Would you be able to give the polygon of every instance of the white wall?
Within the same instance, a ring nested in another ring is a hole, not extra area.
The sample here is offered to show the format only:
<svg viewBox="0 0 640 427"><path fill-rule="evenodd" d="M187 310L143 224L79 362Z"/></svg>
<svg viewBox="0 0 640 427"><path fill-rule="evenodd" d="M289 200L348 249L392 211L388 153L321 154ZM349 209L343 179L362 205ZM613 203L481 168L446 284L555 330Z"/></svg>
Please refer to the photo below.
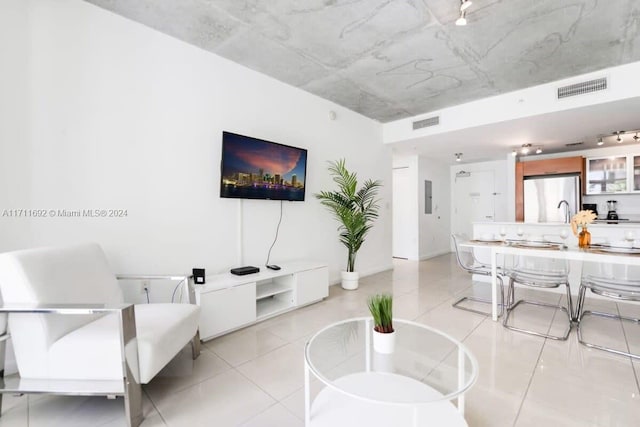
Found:
<svg viewBox="0 0 640 427"><path fill-rule="evenodd" d="M404 156L398 155L393 157L393 168L408 168L411 178L411 185L403 190L409 193L403 199L409 199L412 203L407 207L410 211L408 227L413 230L411 239L407 244L406 252L411 260L422 260L449 252L451 190L449 180L449 166L438 161L419 156ZM433 192L433 214L425 214L425 180L431 180Z"/></svg>
<svg viewBox="0 0 640 427"><path fill-rule="evenodd" d="M18 2L2 1L0 5L0 107L0 252L7 250L16 245L22 246L28 238L28 224L24 219L12 217L11 209L20 209L28 206L30 183L30 165L14 161L17 158L27 158L29 154L29 147L27 143L27 92L28 88L26 71L27 67L27 46L29 39L27 28L28 16L25 6Z"/></svg>
<svg viewBox="0 0 640 427"><path fill-rule="evenodd" d="M14 100L26 100L25 112L12 118L27 135L17 139L1 133L3 161L13 167L6 172L22 170L21 191L1 192L2 208L61 209L127 209L127 218L31 218L20 222L31 232L17 236L6 232L9 222L2 217L2 250L94 240L102 244L117 272L169 273L190 271L195 265L207 268L211 274L241 264L262 265L274 235L279 211L279 201L240 201L219 198L221 132L227 130L308 149L307 201L285 203L281 234L270 258L274 264L290 259L307 258L328 261L332 280L336 280L346 263L346 250L338 243L335 221L314 198L312 193L334 186L326 171L326 161L344 157L360 177L383 180L381 216L359 255L356 268L364 275L391 267L391 158L389 148L382 145L381 124L336 105L79 0L3 2L3 9L14 7L28 18L11 27L11 42L20 44L10 52L16 68L10 76L29 76L28 85L15 86ZM338 112L336 121L328 121L329 109ZM14 84L3 79L3 89ZM240 247L239 230L244 237Z"/></svg>
<svg viewBox="0 0 640 427"><path fill-rule="evenodd" d="M419 222L419 259L425 259L450 252L451 208L451 188L449 174L450 167L442 162L424 157L419 158L418 191L419 208L418 212ZM432 214L425 214L425 180L432 180Z"/></svg>

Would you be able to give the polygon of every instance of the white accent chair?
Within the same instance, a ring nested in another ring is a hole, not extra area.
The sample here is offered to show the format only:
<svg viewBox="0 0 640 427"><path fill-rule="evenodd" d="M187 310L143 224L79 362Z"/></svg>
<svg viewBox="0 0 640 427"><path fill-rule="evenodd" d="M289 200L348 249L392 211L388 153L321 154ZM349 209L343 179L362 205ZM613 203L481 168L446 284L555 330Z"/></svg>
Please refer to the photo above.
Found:
<svg viewBox="0 0 640 427"><path fill-rule="evenodd" d="M127 421L130 426L138 426L143 420L140 384L146 384L187 344L191 342L194 360L198 355L200 347L198 329L199 307L191 304L125 304L116 276L111 272L104 253L98 244L85 244L68 247L35 249L0 254L0 290L4 303L0 312L9 313L8 324L14 347L19 376L15 384L9 384L9 378L1 380L2 392L23 393L36 392L90 395L124 396Z"/></svg>

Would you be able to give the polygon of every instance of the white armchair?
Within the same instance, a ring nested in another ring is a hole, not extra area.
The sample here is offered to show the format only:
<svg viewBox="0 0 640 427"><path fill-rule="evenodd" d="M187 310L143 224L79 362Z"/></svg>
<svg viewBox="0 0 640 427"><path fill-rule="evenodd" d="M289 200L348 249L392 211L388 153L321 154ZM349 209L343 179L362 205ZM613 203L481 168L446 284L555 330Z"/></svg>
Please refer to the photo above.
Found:
<svg viewBox="0 0 640 427"><path fill-rule="evenodd" d="M4 304L0 312L9 313L9 329L13 342L20 379L17 384L2 383L5 392L43 392L90 395L124 395L126 415L130 426L138 426L142 420L142 410L140 384L146 384L190 341L195 359L199 353L199 337L198 330L199 308L191 304L145 304L132 306L124 303L122 292L115 276L110 270L104 253L96 243L68 247L36 249L0 254L0 290Z"/></svg>

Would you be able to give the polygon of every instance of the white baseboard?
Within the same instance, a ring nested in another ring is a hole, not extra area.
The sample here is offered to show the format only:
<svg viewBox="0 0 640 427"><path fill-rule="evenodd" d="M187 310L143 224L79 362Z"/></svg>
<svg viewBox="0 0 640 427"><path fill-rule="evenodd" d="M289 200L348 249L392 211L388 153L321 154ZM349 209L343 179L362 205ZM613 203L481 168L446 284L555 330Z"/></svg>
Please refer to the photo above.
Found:
<svg viewBox="0 0 640 427"><path fill-rule="evenodd" d="M360 275L360 279L376 274L393 269L393 265L394 264L390 263L389 264L376 268L363 271L359 271ZM330 284L331 286L336 285L341 283L341 279L342 278L338 277L330 280Z"/></svg>
<svg viewBox="0 0 640 427"><path fill-rule="evenodd" d="M451 251L449 250L442 250L444 251L439 251L431 253L424 254L420 256L419 260L421 261L433 258L451 253Z"/></svg>

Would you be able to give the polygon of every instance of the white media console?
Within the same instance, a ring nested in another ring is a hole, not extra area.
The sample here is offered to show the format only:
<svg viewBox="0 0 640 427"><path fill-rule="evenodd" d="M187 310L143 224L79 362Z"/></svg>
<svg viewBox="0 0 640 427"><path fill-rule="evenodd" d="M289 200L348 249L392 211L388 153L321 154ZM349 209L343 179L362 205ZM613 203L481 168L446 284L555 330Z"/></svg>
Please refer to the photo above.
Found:
<svg viewBox="0 0 640 427"><path fill-rule="evenodd" d="M196 303L201 307L200 322L200 335L202 340L208 340L240 328L306 305L319 301L328 296L328 268L326 264L302 261L281 264L281 269L276 271L270 270L265 267L260 267L261 272L240 276L233 275L229 273L207 276L205 285L194 285Z"/></svg>

